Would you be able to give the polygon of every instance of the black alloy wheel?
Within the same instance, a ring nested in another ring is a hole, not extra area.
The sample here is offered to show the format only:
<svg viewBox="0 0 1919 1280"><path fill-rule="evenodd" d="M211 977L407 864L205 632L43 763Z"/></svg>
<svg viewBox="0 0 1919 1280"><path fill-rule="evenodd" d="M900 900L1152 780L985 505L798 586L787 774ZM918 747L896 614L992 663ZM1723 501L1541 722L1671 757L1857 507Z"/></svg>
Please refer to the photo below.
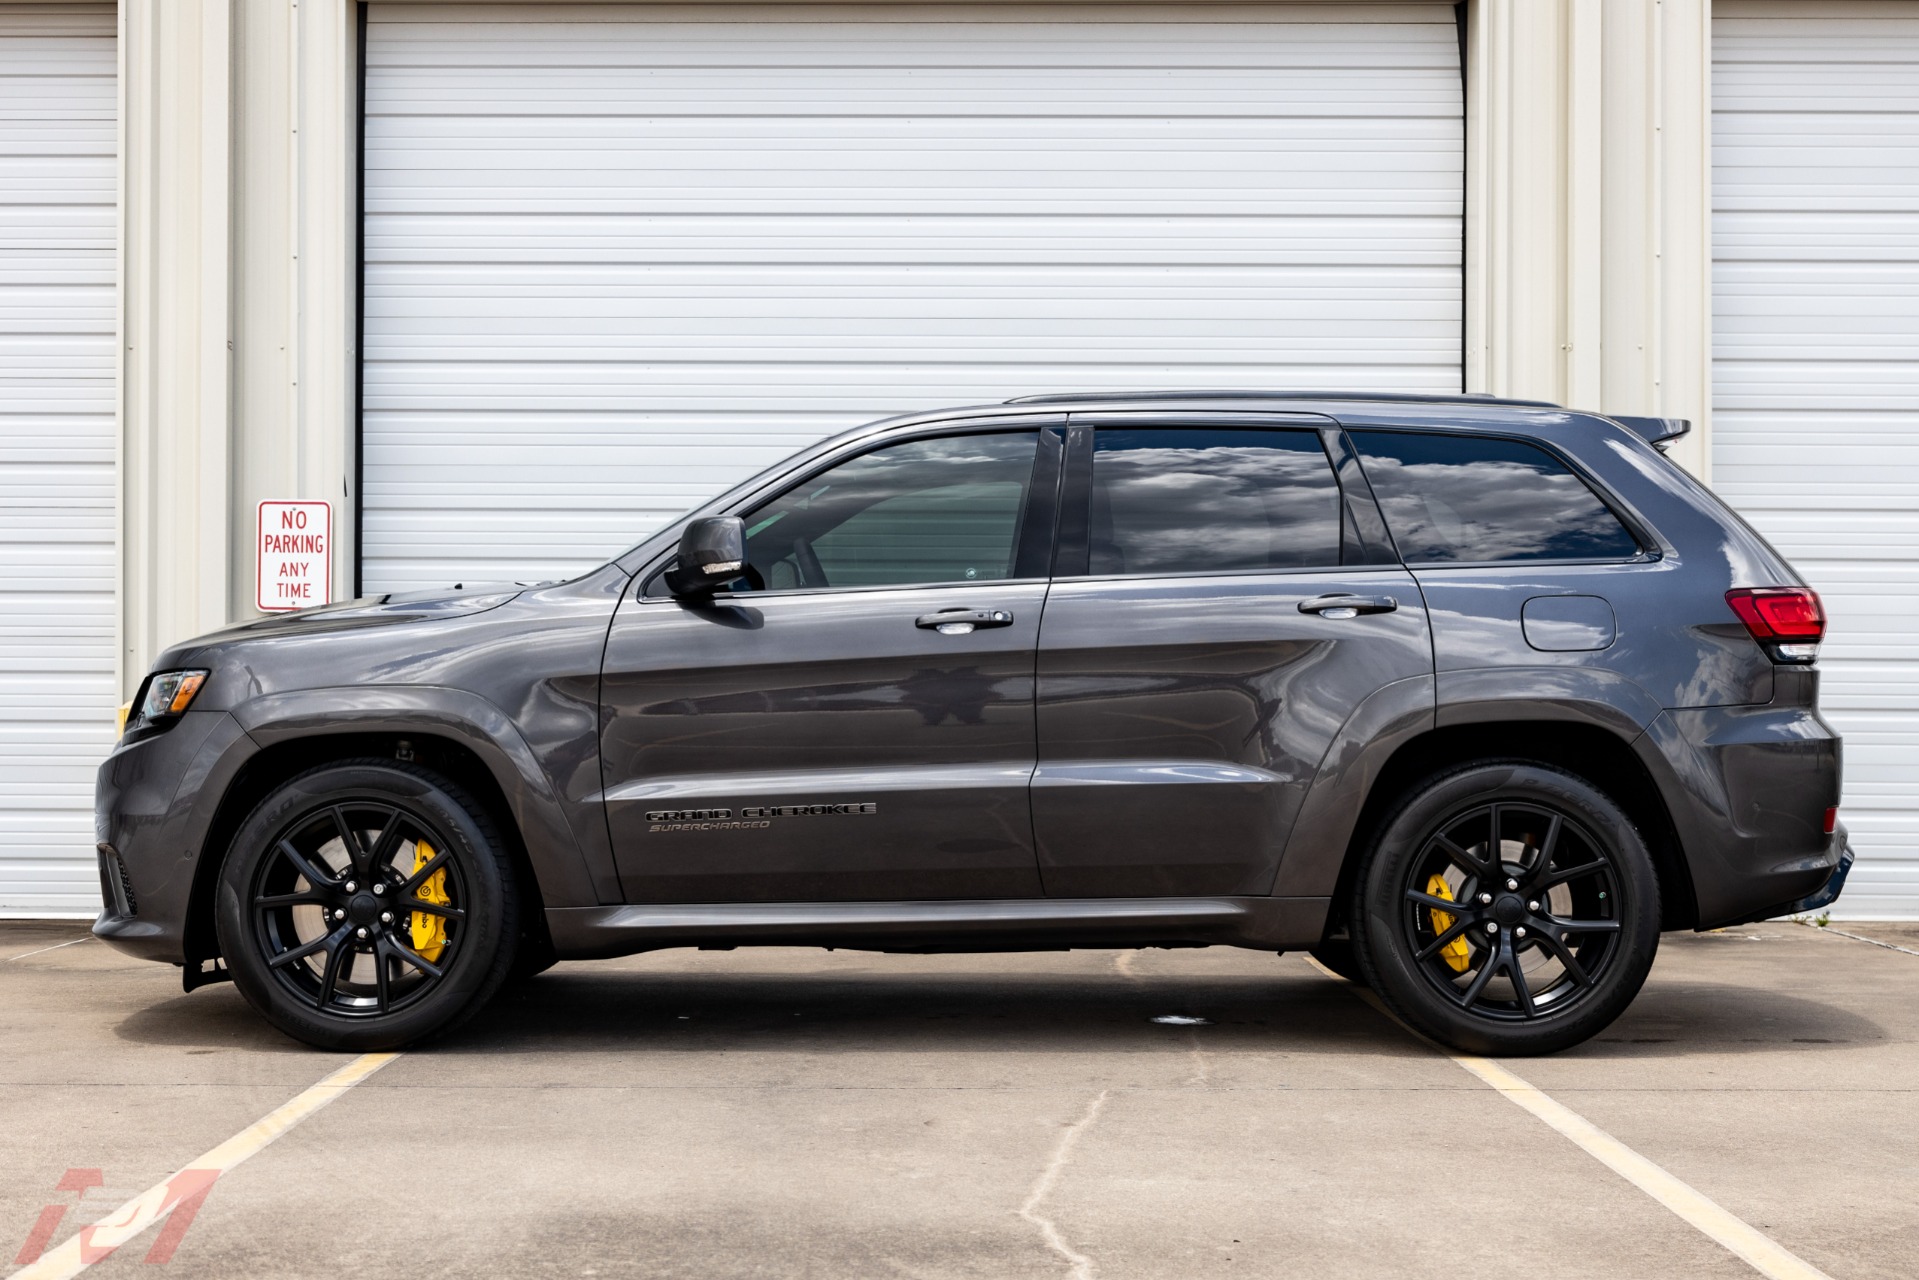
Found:
<svg viewBox="0 0 1919 1280"><path fill-rule="evenodd" d="M1402 937L1413 946L1421 969L1438 990L1468 1012L1499 1019L1529 1019L1590 996L1616 956L1621 922L1611 914L1620 901L1617 873L1605 849L1570 816L1542 802L1493 802L1465 809L1434 829L1408 867L1403 886Z"/></svg>
<svg viewBox="0 0 1919 1280"><path fill-rule="evenodd" d="M1447 1044L1472 1052L1512 1054L1550 1052L1585 1039L1612 1022L1641 986L1656 952L1659 914L1656 876L1640 835L1615 803L1584 780L1552 767L1487 761L1431 780L1414 789L1382 831L1363 870L1354 931L1357 958L1366 978L1409 1024Z"/></svg>
<svg viewBox="0 0 1919 1280"><path fill-rule="evenodd" d="M255 873L251 903L256 942L282 986L316 1010L347 1017L382 1016L424 998L444 978L459 950L469 896L449 839L431 828L429 818L397 805L361 800L326 806L301 816L277 839Z"/></svg>
<svg viewBox="0 0 1919 1280"><path fill-rule="evenodd" d="M367 759L327 766L291 780L270 794L241 827L222 872L217 918L223 955L247 1000L289 1035L322 1047L348 1049L392 1048L444 1030L477 1010L507 976L517 932L512 873L485 812L448 780L413 765Z"/></svg>

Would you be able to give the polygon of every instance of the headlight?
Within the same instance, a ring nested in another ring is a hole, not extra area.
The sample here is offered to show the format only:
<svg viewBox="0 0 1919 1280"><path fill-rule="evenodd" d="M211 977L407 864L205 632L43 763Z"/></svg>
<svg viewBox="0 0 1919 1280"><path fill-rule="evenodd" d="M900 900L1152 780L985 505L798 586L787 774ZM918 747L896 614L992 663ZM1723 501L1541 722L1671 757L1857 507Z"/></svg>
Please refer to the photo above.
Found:
<svg viewBox="0 0 1919 1280"><path fill-rule="evenodd" d="M123 731L169 722L186 711L210 674L207 670L181 670L157 673L149 677L143 694L139 699L132 715L127 718Z"/></svg>

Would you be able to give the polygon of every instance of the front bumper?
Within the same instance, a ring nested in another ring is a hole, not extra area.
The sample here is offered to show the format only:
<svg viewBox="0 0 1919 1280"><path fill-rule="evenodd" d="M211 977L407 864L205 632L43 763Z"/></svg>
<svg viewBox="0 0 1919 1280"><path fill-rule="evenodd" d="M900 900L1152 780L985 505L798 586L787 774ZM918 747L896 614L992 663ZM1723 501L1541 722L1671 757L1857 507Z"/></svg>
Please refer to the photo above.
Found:
<svg viewBox="0 0 1919 1280"><path fill-rule="evenodd" d="M219 798L233 774L256 749L236 720L225 712L188 712L169 730L117 746L96 774L95 826L101 864L103 907L92 933L119 950L139 958L184 965L189 958L188 930L196 880L206 868L202 852Z"/></svg>

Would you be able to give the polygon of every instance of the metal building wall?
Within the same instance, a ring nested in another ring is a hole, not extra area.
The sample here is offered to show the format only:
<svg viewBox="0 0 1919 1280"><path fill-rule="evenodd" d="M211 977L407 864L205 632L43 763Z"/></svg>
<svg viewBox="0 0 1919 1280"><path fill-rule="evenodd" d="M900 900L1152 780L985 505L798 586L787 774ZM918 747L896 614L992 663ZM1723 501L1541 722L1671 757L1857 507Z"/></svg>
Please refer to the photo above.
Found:
<svg viewBox="0 0 1919 1280"><path fill-rule="evenodd" d="M1860 859L1834 914L1856 918L1919 918L1919 564L1919 220L1919 5L1747 5L1719 7L1714 22L1714 485L1820 590L1832 621L1822 653L1821 709L1846 738L1844 817Z"/></svg>
<svg viewBox="0 0 1919 1280"><path fill-rule="evenodd" d="M458 6L381 3L370 8L367 61L364 584L373 591L477 580L567 577L602 561L680 512L819 437L889 413L1064 389L1215 385L1460 390L1463 92L1454 7L1124 6Z"/></svg>
<svg viewBox="0 0 1919 1280"><path fill-rule="evenodd" d="M0 917L90 912L99 902L91 813L94 768L112 744L115 703L116 453L115 399L116 43L114 7L106 5L0 7Z"/></svg>

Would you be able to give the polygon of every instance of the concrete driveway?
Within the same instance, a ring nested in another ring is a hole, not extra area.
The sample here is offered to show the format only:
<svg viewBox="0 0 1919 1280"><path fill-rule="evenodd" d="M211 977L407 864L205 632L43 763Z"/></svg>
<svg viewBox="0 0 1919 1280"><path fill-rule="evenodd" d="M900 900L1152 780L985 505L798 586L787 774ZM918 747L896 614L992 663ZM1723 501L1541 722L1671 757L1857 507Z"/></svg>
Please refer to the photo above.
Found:
<svg viewBox="0 0 1919 1280"><path fill-rule="evenodd" d="M93 1269L153 1276L611 1276L1030 1277L1381 1276L1488 1277L1753 1276L1755 1269L1443 1053L1415 1039L1302 958L1218 950L917 958L796 950L677 952L559 968L517 987L451 1040L397 1058L218 1180L188 1225L149 1230ZM1907 952L1784 922L1668 939L1645 993L1603 1038L1555 1058L1506 1061L1507 1068L1809 1264L1839 1279L1919 1275L1919 926L1843 926ZM176 970L122 959L73 925L0 924L0 1272L164 1180L350 1060L297 1047L255 1019L230 984L182 996ZM172 1255L161 1273L145 1261L157 1240Z"/></svg>

